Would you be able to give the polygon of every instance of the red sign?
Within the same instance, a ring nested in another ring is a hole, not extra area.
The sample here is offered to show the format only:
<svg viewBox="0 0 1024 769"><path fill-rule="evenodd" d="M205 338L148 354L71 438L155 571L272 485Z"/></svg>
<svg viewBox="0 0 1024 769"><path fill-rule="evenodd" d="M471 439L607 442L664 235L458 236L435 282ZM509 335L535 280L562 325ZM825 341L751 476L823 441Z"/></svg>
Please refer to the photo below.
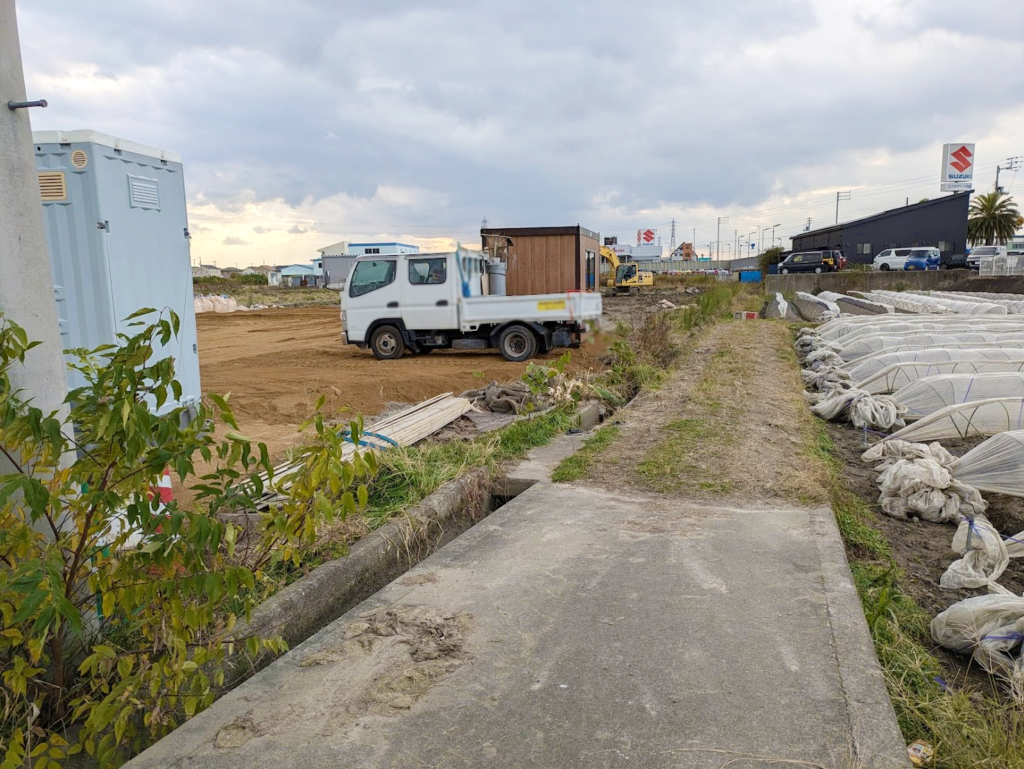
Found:
<svg viewBox="0 0 1024 769"><path fill-rule="evenodd" d="M961 173L964 173L967 169L971 167L973 154L966 146L962 146L950 154L953 159L949 162L951 166Z"/></svg>
<svg viewBox="0 0 1024 769"><path fill-rule="evenodd" d="M650 229L646 229L642 234L643 242L649 244L653 242L655 238L655 232Z"/></svg>

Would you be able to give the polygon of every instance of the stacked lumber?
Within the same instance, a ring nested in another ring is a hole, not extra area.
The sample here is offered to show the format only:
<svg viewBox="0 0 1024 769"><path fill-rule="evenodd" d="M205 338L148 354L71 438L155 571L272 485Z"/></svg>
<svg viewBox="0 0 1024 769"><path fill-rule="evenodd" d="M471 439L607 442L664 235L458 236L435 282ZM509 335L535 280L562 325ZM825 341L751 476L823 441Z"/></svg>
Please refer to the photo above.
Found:
<svg viewBox="0 0 1024 769"><path fill-rule="evenodd" d="M342 460L349 460L359 450L365 451L386 450L392 447L410 446L426 438L465 414L473 408L469 398L453 397L451 393L445 393L386 417L367 427L360 437L360 447L350 442L343 447ZM266 474L261 475L266 491L258 503L262 506L279 499L290 487L293 479L303 467L303 461L284 463L274 468L275 490L269 487Z"/></svg>

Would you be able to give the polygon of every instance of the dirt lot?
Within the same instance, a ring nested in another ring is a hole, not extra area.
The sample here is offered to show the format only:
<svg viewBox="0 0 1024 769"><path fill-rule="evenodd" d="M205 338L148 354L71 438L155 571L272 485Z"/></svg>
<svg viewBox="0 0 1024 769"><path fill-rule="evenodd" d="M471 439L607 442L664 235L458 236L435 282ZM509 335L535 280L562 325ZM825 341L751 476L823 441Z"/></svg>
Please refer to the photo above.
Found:
<svg viewBox="0 0 1024 769"><path fill-rule="evenodd" d="M327 395L327 413L336 414L347 408L354 413L377 414L390 402L413 403L447 391L459 393L494 380L503 382L520 378L527 364L509 363L492 351L439 351L423 356L407 356L397 361L377 361L371 353L341 344L339 310L334 306L275 309L227 314L205 313L197 316L203 392L231 393L230 401L245 435L266 443L274 455L296 442L296 428L311 412L320 394ZM600 367L592 346L573 351L573 365L583 369Z"/></svg>

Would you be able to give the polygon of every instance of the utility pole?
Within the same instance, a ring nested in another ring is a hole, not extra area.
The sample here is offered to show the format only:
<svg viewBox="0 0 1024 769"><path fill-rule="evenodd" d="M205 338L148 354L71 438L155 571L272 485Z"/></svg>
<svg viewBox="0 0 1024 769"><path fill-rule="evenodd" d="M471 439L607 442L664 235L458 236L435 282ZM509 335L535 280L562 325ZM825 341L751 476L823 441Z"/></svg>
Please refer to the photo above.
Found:
<svg viewBox="0 0 1024 769"><path fill-rule="evenodd" d="M716 260L720 259L720 227L722 223L729 223L729 217L718 217L717 223L716 240Z"/></svg>
<svg viewBox="0 0 1024 769"><path fill-rule="evenodd" d="M737 258L739 258L739 240L738 229L734 229L734 252Z"/></svg>
<svg viewBox="0 0 1024 769"><path fill-rule="evenodd" d="M670 250L670 254L674 254L676 246L676 222L674 218L671 223L671 231Z"/></svg>
<svg viewBox="0 0 1024 769"><path fill-rule="evenodd" d="M14 0L0 0L0 181L0 312L24 328L29 339L42 343L27 354L24 365L15 365L11 372L14 388L22 390L22 397L47 414L57 410L62 421L67 418L67 409L62 405L67 392L66 373L54 294L54 279L43 228L42 207L33 153L33 141L28 107L9 106L27 102ZM0 474L9 471L0 466Z"/></svg>
<svg viewBox="0 0 1024 769"><path fill-rule="evenodd" d="M753 235L757 234L757 230L749 232L747 239L748 244L754 244ZM752 245L748 245L748 250L752 250Z"/></svg>
<svg viewBox="0 0 1024 769"><path fill-rule="evenodd" d="M1005 166L997 165L996 171L995 192L1000 193L1003 191L999 184L1000 170L1011 171L1016 171L1020 169L1022 161L1024 161L1024 156L1015 156L1003 161L1007 164Z"/></svg>
<svg viewBox="0 0 1024 769"><path fill-rule="evenodd" d="M839 206L840 200L850 200L851 195L850 191L845 191L841 192L837 191L836 196L836 214L835 223L838 224Z"/></svg>
<svg viewBox="0 0 1024 769"><path fill-rule="evenodd" d="M805 231L810 231L812 219L811 217L808 217L806 221Z"/></svg>
<svg viewBox="0 0 1024 769"><path fill-rule="evenodd" d="M776 247L775 246L775 231L776 227L781 226L781 223L777 223L772 225L772 248Z"/></svg>

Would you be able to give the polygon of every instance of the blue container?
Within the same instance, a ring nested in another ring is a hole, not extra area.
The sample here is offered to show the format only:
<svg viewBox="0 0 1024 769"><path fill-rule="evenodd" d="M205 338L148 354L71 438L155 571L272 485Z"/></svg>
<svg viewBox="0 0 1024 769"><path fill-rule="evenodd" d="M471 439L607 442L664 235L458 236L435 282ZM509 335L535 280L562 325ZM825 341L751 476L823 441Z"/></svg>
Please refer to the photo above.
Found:
<svg viewBox="0 0 1024 769"><path fill-rule="evenodd" d="M739 273L739 279L741 283L759 283L762 279L762 273L758 270L744 270Z"/></svg>
<svg viewBox="0 0 1024 769"><path fill-rule="evenodd" d="M183 168L179 155L87 130L34 132L33 137L46 233L54 276L59 325L64 349L116 344L116 333L132 334L124 319L141 308L172 309L181 319L180 335L165 347L156 346L155 359L173 355L177 377L182 386L181 404L198 403L201 393ZM69 389L84 385L80 375L69 371ZM180 402L167 403L162 410L168 410Z"/></svg>

